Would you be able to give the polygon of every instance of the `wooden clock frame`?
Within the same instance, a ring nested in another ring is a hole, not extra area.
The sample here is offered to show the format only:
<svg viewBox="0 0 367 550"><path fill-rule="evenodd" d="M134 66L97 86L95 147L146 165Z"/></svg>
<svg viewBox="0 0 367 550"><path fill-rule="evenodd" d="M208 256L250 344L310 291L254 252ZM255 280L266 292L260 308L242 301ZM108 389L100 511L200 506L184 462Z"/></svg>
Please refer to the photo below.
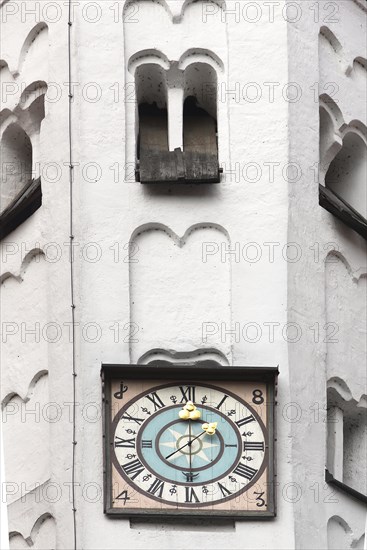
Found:
<svg viewBox="0 0 367 550"><path fill-rule="evenodd" d="M187 364L176 364L164 361L157 361L146 365L134 365L102 364L101 372L102 382L103 417L104 484L104 513L112 518L133 518L192 517L245 520L270 519L276 516L276 502L275 479L276 475L275 444L276 439L275 424L275 411L277 388L278 367L223 367L211 361L205 361ZM112 460L111 453L113 444L111 400L111 386L113 381L118 379L127 382L131 380L162 380L174 383L201 382L208 380L212 382L258 382L266 385L267 420L268 442L268 457L266 471L266 481L268 489L266 511L258 510L237 511L215 510L215 504L213 510L164 508L160 509L141 508L137 509L127 509L113 507L112 484Z"/></svg>

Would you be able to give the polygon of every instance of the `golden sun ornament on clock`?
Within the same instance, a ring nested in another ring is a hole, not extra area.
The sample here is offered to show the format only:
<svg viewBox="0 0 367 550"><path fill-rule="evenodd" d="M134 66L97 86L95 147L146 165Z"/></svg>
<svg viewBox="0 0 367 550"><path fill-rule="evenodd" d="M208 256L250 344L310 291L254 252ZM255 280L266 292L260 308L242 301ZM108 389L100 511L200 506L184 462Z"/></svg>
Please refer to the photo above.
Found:
<svg viewBox="0 0 367 550"><path fill-rule="evenodd" d="M214 363L204 362L191 366L162 363L144 366L103 365L102 369L105 411L105 513L112 515L131 516L148 515L183 516L188 515L244 518L252 516L271 517L275 515L274 480L274 398L277 368L221 367Z"/></svg>

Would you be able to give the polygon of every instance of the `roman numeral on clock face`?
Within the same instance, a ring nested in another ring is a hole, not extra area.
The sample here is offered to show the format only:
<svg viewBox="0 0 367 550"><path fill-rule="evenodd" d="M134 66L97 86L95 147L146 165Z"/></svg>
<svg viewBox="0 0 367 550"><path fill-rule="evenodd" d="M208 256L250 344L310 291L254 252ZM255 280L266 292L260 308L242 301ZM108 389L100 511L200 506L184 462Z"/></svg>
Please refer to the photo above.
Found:
<svg viewBox="0 0 367 550"><path fill-rule="evenodd" d="M154 392L150 395L145 396L153 403L155 410L155 411L160 409L165 406L165 405L156 392Z"/></svg>
<svg viewBox="0 0 367 550"><path fill-rule="evenodd" d="M228 397L226 394L219 403L216 408L218 410L219 410L225 401Z"/></svg>
<svg viewBox="0 0 367 550"><path fill-rule="evenodd" d="M199 474L195 474L191 472L182 472L183 474L186 478L186 482L188 483L192 483L196 477L198 477Z"/></svg>
<svg viewBox="0 0 367 550"><path fill-rule="evenodd" d="M221 492L223 496L223 497L227 497L232 494L225 486L218 482L218 485Z"/></svg>
<svg viewBox="0 0 367 550"><path fill-rule="evenodd" d="M124 412L121 418L122 419L123 419L137 423L139 425L141 425L144 421L144 419L134 417L129 414L130 413Z"/></svg>
<svg viewBox="0 0 367 550"><path fill-rule="evenodd" d="M179 386L182 396L183 396L180 402L181 403L189 401L191 401L195 402L195 386L188 386L182 387L184 386Z"/></svg>
<svg viewBox="0 0 367 550"><path fill-rule="evenodd" d="M252 468L242 463L239 463L235 470L233 472L234 475L238 475L247 479L251 481L258 471L258 470Z"/></svg>
<svg viewBox="0 0 367 550"><path fill-rule="evenodd" d="M145 468L141 462L139 461L141 460L136 459L124 465L122 465L122 467L126 474L133 480L141 473L143 472Z"/></svg>
<svg viewBox="0 0 367 550"><path fill-rule="evenodd" d="M185 501L188 502L200 502L193 488L191 487L185 487L186 498Z"/></svg>
<svg viewBox="0 0 367 550"><path fill-rule="evenodd" d="M264 442L254 442L244 441L244 451L265 451L265 447Z"/></svg>
<svg viewBox="0 0 367 550"><path fill-rule="evenodd" d="M152 448L152 440L142 440L141 445L142 448Z"/></svg>
<svg viewBox="0 0 367 550"><path fill-rule="evenodd" d="M116 435L115 442L115 447L135 448L135 440L134 438L126 440L117 436Z"/></svg>
<svg viewBox="0 0 367 550"><path fill-rule="evenodd" d="M252 422L256 420L255 419L253 415L250 415L246 417L236 422L236 423L238 427L242 427L242 426Z"/></svg>
<svg viewBox="0 0 367 550"><path fill-rule="evenodd" d="M162 496L164 488L165 483L159 479L157 477L151 486L148 490L148 493L158 496L160 498L162 498Z"/></svg>

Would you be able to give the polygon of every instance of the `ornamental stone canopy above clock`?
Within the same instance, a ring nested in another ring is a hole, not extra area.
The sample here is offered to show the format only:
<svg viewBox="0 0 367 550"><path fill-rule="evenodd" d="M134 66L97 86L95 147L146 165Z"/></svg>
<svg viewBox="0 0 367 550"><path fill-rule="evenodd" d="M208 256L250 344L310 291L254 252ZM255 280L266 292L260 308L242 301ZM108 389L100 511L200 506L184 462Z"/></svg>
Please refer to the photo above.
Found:
<svg viewBox="0 0 367 550"><path fill-rule="evenodd" d="M163 362L147 366L120 365L104 365L102 369L105 409L105 513L111 515L132 516L165 514L169 516L188 515L246 518L257 516L262 518L275 516L274 479L274 400L277 368L223 367L207 361L196 365L174 365Z"/></svg>

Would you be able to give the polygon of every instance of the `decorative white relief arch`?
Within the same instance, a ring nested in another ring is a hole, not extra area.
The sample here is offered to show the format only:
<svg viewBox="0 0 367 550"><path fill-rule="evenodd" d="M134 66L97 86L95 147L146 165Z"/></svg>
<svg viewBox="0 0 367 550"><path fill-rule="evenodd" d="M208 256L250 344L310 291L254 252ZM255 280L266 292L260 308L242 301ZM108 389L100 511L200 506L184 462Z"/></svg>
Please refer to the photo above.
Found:
<svg viewBox="0 0 367 550"><path fill-rule="evenodd" d="M342 49L342 46L340 42L333 32L327 27L323 25L320 29L320 34L322 38L326 40L335 52L336 53L341 53Z"/></svg>
<svg viewBox="0 0 367 550"><path fill-rule="evenodd" d="M174 24L177 24L181 22L186 10L190 4L197 2L199 0L155 0L155 2L161 6L167 13ZM137 14L136 7L143 2L150 1L153 0L127 0L124 7L124 20L129 19L130 15L132 19ZM226 9L226 0L210 0L202 4L208 11L208 15L214 15L215 11L211 8L211 3L213 7L222 10Z"/></svg>
<svg viewBox="0 0 367 550"><path fill-rule="evenodd" d="M337 69L349 76L353 67L352 60L350 60L341 43L331 29L326 26L322 26L320 30L319 41L319 56L322 67L323 70L328 64L330 68L335 64Z"/></svg>
<svg viewBox="0 0 367 550"><path fill-rule="evenodd" d="M49 382L47 373L37 373L37 379L32 381L25 401L17 393L6 397L2 410L5 468L8 480L14 483L17 490L8 496L8 503L14 502L37 487L50 479L50 441L49 437L50 423L57 420L58 411L55 403L50 405L49 392ZM24 448L27 452L21 452Z"/></svg>
<svg viewBox="0 0 367 550"><path fill-rule="evenodd" d="M144 64L156 64L160 66L165 70L169 70L170 66L170 62L167 57L164 53L156 49L148 49L144 50L141 50L132 55L127 64L127 68L131 75L134 75L137 68Z"/></svg>
<svg viewBox="0 0 367 550"><path fill-rule="evenodd" d="M353 71L354 73L358 73L365 78L366 77L367 65L367 59L361 56L357 56L353 61Z"/></svg>
<svg viewBox="0 0 367 550"><path fill-rule="evenodd" d="M207 49L199 48L190 48L182 54L178 62L178 66L181 70L185 70L190 64L196 63L200 63L207 64L211 66L218 72L225 70L224 64L221 58L213 51Z"/></svg>
<svg viewBox="0 0 367 550"><path fill-rule="evenodd" d="M46 293L47 265L42 252L37 248L27 253L23 259L20 266L9 268L1 274L2 316L2 360L1 383L1 400L6 399L15 394L26 400L32 389L32 380L35 384L41 374L48 371L47 350L48 343L42 334L48 320L48 306Z"/></svg>
<svg viewBox="0 0 367 550"><path fill-rule="evenodd" d="M45 369L39 371L35 374L30 382L26 395L20 395L14 391L11 392L3 398L1 405L3 411L7 406L10 401L16 398L21 399L23 403L27 403L32 397L34 393L36 385L40 380L43 376L48 376L49 372Z"/></svg>
<svg viewBox="0 0 367 550"><path fill-rule="evenodd" d="M344 519L339 516L332 516L328 521L327 528L327 532L328 550L339 550L342 548L346 549L351 548L352 536L352 530Z"/></svg>
<svg viewBox="0 0 367 550"><path fill-rule="evenodd" d="M367 152L367 128L360 120L352 120L347 124L340 109L328 95L324 94L320 98L320 141L319 146L320 150L319 177L319 183L327 187L337 194L365 218L367 217L367 196L365 183L367 176L366 170Z"/></svg>
<svg viewBox="0 0 367 550"><path fill-rule="evenodd" d="M363 1L365 0L353 0L353 2L359 6L364 12L367 12L367 7L365 2Z"/></svg>
<svg viewBox="0 0 367 550"><path fill-rule="evenodd" d="M29 84L24 90L21 95L19 105L22 110L27 109L38 99L43 96L47 93L47 83L42 80L38 80Z"/></svg>
<svg viewBox="0 0 367 550"><path fill-rule="evenodd" d="M8 71L7 82L13 81L16 83L20 82L20 85L14 87L11 94L10 100L16 98L19 102L19 96L25 86L37 79L42 79L47 82L48 80L48 49L50 45L48 35L48 25L44 22L38 22L28 33L25 37L23 43L18 42L19 46L4 56L10 55L0 61L0 69L4 69L5 65ZM19 31L21 33L24 27L20 24Z"/></svg>
<svg viewBox="0 0 367 550"><path fill-rule="evenodd" d="M354 273L349 263L340 253L333 252L327 255L325 266L325 299L326 321L325 327L327 390L327 399L329 412L327 454L327 468L334 478L363 493L356 480L355 471L359 473L357 477L362 482L365 473L359 471L363 449L363 444L367 446L365 426L367 401L365 393L366 383L366 358L367 354L366 341L367 311L365 298L367 289L367 280L366 273Z"/></svg>
<svg viewBox="0 0 367 550"><path fill-rule="evenodd" d="M325 182L325 176L330 165L330 164L342 147L342 133L340 129L344 123L341 123L341 112L340 114L332 109L332 103L320 101L320 107L319 111L320 121L320 131L319 156L320 160L319 169L319 181L323 186Z"/></svg>
<svg viewBox="0 0 367 550"><path fill-rule="evenodd" d="M182 117L184 97L184 75L191 65L200 63L203 68L210 66L216 75L213 81L216 93L227 81L227 62L228 54L226 25L221 16L221 10L225 8L225 3L220 1L210 2L199 1L173 2L142 0L136 3L126 2L125 12L135 6L139 9L135 23L129 23L129 17L125 17L124 28L125 45L126 89L133 92L129 95L130 101L126 103L126 163L129 167L137 161L138 113L135 102L141 97L142 79L147 71L144 66L150 65L149 71L153 71L154 65L165 72L160 72L162 82L160 88L167 92L166 108L168 112L169 138L169 151L182 147ZM219 102L216 117L218 129L218 155L220 164L229 161L229 127L227 102ZM205 24L202 15L203 6L211 3L216 8ZM154 28L150 23L155 20Z"/></svg>
<svg viewBox="0 0 367 550"><path fill-rule="evenodd" d="M9 533L10 541L10 550L19 550L23 548L33 548L36 550L40 550L44 548L57 548L56 537L56 522L54 518L50 513L46 512L39 517L34 524L29 534L28 533L17 531L12 531Z"/></svg>
<svg viewBox="0 0 367 550"><path fill-rule="evenodd" d="M3 84L7 86L1 106L0 127L0 134L1 144L4 151L1 174L1 212L12 205L29 187L33 179L37 179L40 174L41 145L40 140L41 125L45 115L45 98L47 90L48 72L48 25L44 22L39 22L31 29L24 41L20 52L17 66L11 73L5 59L1 62L0 76Z"/></svg>
<svg viewBox="0 0 367 550"><path fill-rule="evenodd" d="M5 271L0 274L0 284L2 284L5 280L9 278L13 278L20 283L23 281L24 277L29 265L35 258L36 262L38 256L38 262L44 255L43 249L38 248L34 248L27 252L21 260L21 263L19 267L13 265L10 269L6 269Z"/></svg>
<svg viewBox="0 0 367 550"><path fill-rule="evenodd" d="M351 549L364 550L365 533L363 533L363 527L358 529L352 529L349 523L339 515L334 515L329 518L327 525L327 545L328 550L332 550Z"/></svg>
<svg viewBox="0 0 367 550"><path fill-rule="evenodd" d="M211 361L223 366L229 366L228 358L222 353L213 348L201 349L195 350L191 352L176 352L157 348L149 351L142 355L138 360L138 364L149 364L156 361L165 361L175 363L185 363L205 361Z"/></svg>
<svg viewBox="0 0 367 550"><path fill-rule="evenodd" d="M229 240L227 232L215 223L197 224L189 228L181 238L169 228L161 224L152 223L142 226L135 231L130 241L131 250L139 248L139 262L130 264L130 322L135 331L130 337L130 362L149 357L156 352L173 357L192 357L202 353L214 353L230 363L232 346L231 337L223 338L223 326L229 328L231 317L231 276L229 264L221 262L221 255L212 256L205 262L203 258L203 247L206 242L228 246Z"/></svg>
<svg viewBox="0 0 367 550"><path fill-rule="evenodd" d="M365 134L353 127L349 126L343 133L342 140L342 146L330 163L328 170L325 176L325 185L343 199L366 219L367 217L367 192L366 188L367 174L367 144Z"/></svg>
<svg viewBox="0 0 367 550"><path fill-rule="evenodd" d="M44 22L39 22L31 29L24 42L20 52L17 69L16 70L15 76L19 75L23 72L27 57L32 55L32 49L37 51L33 51L33 58L36 52L36 57L41 59L41 68L43 65L43 60L48 57L45 53L44 48L48 41L48 25ZM40 70L40 64L35 64L36 70ZM33 63L35 60L32 60L32 65Z"/></svg>

